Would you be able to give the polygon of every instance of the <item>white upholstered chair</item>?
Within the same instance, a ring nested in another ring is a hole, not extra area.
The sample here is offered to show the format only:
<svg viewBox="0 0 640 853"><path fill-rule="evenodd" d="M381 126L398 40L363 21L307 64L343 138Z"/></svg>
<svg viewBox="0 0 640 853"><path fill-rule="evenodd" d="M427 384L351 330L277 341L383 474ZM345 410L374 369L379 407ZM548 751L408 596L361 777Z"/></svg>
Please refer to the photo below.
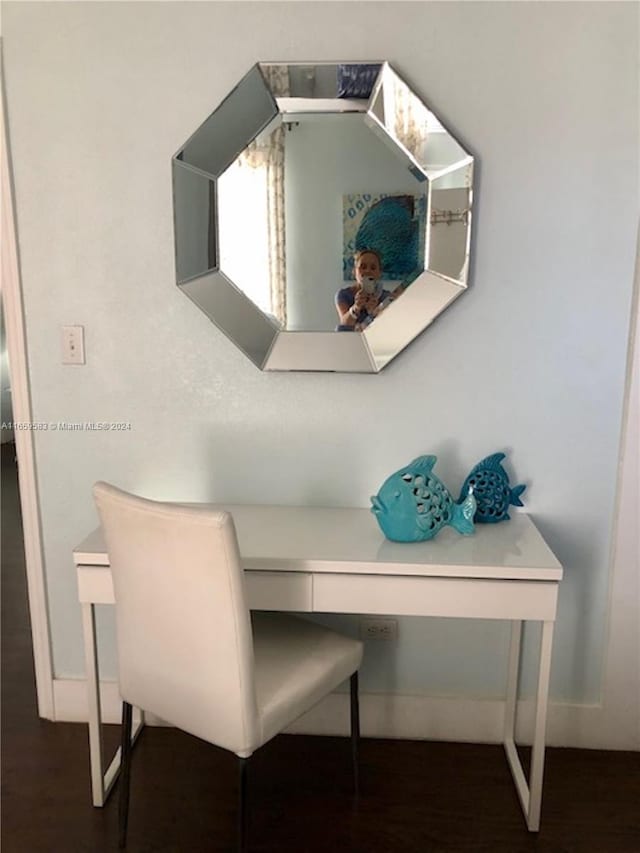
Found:
<svg viewBox="0 0 640 853"><path fill-rule="evenodd" d="M132 706L138 707L187 732L238 755L240 771L238 847L244 851L247 843L246 772L250 755L351 676L351 736L355 786L357 791L357 751L359 731L357 676L362 657L362 643L305 620L282 614L249 612L234 523L231 514L202 507L157 502L131 495L105 483L96 483L93 491L109 554L115 596L120 694L123 700L122 753L119 820L119 846L126 845L131 757Z"/></svg>

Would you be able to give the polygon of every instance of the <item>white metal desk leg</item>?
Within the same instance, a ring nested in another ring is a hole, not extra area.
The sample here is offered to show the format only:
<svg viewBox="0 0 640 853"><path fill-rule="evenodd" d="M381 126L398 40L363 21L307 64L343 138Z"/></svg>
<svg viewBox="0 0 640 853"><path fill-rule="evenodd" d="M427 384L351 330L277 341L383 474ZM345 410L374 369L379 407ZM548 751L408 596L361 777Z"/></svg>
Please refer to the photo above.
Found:
<svg viewBox="0 0 640 853"><path fill-rule="evenodd" d="M522 625L522 620L512 620L511 625L511 637L509 655L504 726L504 741L515 741L515 726L520 660Z"/></svg>
<svg viewBox="0 0 640 853"><path fill-rule="evenodd" d="M93 805L99 807L104 805L105 798L103 768L103 747L101 731L101 706L99 688L99 672L97 652L95 624L95 612L94 605L90 603L82 603L82 618L84 639L87 694L91 776Z"/></svg>
<svg viewBox="0 0 640 853"><path fill-rule="evenodd" d="M524 815L528 818L530 801L529 788L515 743L515 729L516 717L522 631L522 620L513 620L511 626L511 639L509 655L506 702L505 703L504 734L504 746L507 759Z"/></svg>
<svg viewBox="0 0 640 853"><path fill-rule="evenodd" d="M527 817L529 831L539 831L543 779L547 710L554 622L550 621L545 621L542 628L536 706L534 735L531 755L530 790L529 807Z"/></svg>

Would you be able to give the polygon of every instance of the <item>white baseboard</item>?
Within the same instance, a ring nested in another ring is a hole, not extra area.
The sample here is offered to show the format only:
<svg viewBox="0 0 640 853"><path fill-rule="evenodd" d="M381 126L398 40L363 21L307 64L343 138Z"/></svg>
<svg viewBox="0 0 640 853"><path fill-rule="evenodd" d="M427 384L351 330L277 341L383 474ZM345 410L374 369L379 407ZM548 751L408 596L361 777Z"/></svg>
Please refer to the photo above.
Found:
<svg viewBox="0 0 640 853"><path fill-rule="evenodd" d="M483 743L502 743L503 703L495 700L456 699L406 695L362 693L360 697L361 732L364 737L391 738ZM626 727L608 723L605 711L600 705L567 705L551 703L548 712L547 742L548 746L600 749L638 750L640 746ZM347 735L349 728L349 696L345 693L333 693L287 729L289 733L327 735ZM86 722L88 714L85 684L84 680L56 679L54 683L55 721ZM103 723L116 723L120 722L120 700L116 682L101 682ZM525 701L518 704L517 738L520 743L530 743L533 729L533 701ZM162 721L147 716L147 723L163 725Z"/></svg>

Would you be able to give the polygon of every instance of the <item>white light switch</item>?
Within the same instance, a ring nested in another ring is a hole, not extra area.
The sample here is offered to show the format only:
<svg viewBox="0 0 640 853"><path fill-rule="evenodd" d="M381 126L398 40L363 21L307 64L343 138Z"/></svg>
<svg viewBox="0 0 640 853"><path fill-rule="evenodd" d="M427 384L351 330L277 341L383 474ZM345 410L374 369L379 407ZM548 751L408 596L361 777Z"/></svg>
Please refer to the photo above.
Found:
<svg viewBox="0 0 640 853"><path fill-rule="evenodd" d="M62 326L62 364L85 364L84 337L84 330L83 326Z"/></svg>

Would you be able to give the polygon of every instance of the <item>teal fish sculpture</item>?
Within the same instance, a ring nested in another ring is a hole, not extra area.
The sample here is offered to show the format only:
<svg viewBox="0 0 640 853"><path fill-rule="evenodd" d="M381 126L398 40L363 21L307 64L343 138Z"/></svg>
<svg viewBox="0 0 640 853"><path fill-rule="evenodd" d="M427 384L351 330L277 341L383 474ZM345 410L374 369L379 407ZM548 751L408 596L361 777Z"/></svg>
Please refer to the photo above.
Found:
<svg viewBox="0 0 640 853"><path fill-rule="evenodd" d="M510 519L508 512L509 505L524 506L519 496L525 491L526 485L518 485L511 489L508 476L501 463L505 457L505 453L496 453L481 460L471 471L465 480L460 492L459 503L463 501L471 486L477 502L477 508L474 521L478 523L495 523Z"/></svg>
<svg viewBox="0 0 640 853"><path fill-rule="evenodd" d="M371 497L371 509L387 539L399 542L414 542L432 539L444 526L451 526L464 536L474 532L473 518L476 510L476 501L471 488L463 503L456 504L447 488L433 472L437 457L433 455L425 455L413 460L410 464L391 475L383 484L376 496Z"/></svg>

